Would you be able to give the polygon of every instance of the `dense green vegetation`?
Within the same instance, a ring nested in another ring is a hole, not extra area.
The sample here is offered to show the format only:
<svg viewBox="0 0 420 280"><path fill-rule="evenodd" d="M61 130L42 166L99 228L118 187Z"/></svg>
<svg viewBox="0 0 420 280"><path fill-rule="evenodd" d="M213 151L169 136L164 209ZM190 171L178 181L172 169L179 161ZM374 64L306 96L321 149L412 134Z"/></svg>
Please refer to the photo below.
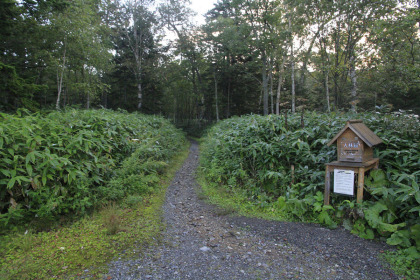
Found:
<svg viewBox="0 0 420 280"><path fill-rule="evenodd" d="M391 245L397 245L405 251L399 251L404 261L399 261L398 266L408 266L407 272L419 277L418 262L420 254L420 196L419 185L420 165L419 138L420 124L418 119L412 115L400 114L332 114L306 113L303 117L297 114L286 117L271 115L266 117L255 115L233 118L220 122L210 130L202 146L201 169L204 190L215 202L249 215L255 215L276 219L288 219L309 222L317 222L333 228L340 224L362 237L368 239L381 238ZM361 118L385 143L376 148L376 156L380 158L380 170L370 172L366 179L364 202L358 205L354 198L332 194L331 206L323 206L324 177L325 173L324 164L336 159L336 148L326 145L344 125L347 119Z"/></svg>
<svg viewBox="0 0 420 280"><path fill-rule="evenodd" d="M64 279L74 276L82 276L92 279L104 279L108 262L117 257L129 257L139 254L145 247L153 245L160 241L161 234L164 227L161 218L161 209L165 196L165 190L176 172L180 167L188 154L188 150L184 149L170 164L152 194L134 194L127 197L118 203L110 203L96 211L91 215L78 220L71 224L65 224L47 231L39 232L29 229L25 232L13 232L0 237L0 279L49 279L53 278Z"/></svg>
<svg viewBox="0 0 420 280"><path fill-rule="evenodd" d="M170 160L183 146L185 139L164 117L169 119L193 136L199 137L207 125L227 118L212 129L204 144L202 165L204 189L214 199L240 211L278 219L290 219L319 222L331 227L341 224L365 238L381 238L404 249L388 259L398 261L400 267L413 266L413 257L419 252L419 126L417 118L398 113L400 109L420 113L420 80L419 1L406 0L355 1L333 0L218 0L205 16L205 23L198 25L192 23L193 12L189 7L190 0L132 0L122 1L100 0L0 0L0 232L7 231L6 241L0 243L1 257L8 258L15 267L31 262L34 267L43 265L33 261L38 255L28 249L34 243L39 250L52 251L43 247L53 239L52 235L37 235L38 230L49 229L63 217L80 217L113 201L120 201L144 210L149 203L136 203L150 196L152 214L144 216L154 220L159 199L156 192ZM370 173L366 180L366 200L359 206L351 199L333 195L331 208L322 205L324 163L335 159L335 151L325 145L351 115L338 112L375 112L386 109L394 114L365 113L359 116L386 142L376 151L381 160L381 169ZM79 222L63 231L76 232L82 240L84 227L97 234L91 252L102 246L110 248L106 255L116 248L106 246L108 233L121 233L115 223L129 227L136 218L137 209L116 206L127 219L111 218L104 229L101 218ZM13 275L25 278L40 278L67 274L56 261L55 267L34 276L27 267ZM334 114L306 113L303 122L296 113L305 109ZM27 228L34 230L10 240L9 235ZM140 235L141 230L134 227L126 230ZM255 115L239 118L243 114L272 115L267 117ZM162 117L126 113L133 111ZM118 238L115 243L130 244ZM94 112L90 108L106 108ZM29 251L28 259L21 258Z"/></svg>
<svg viewBox="0 0 420 280"><path fill-rule="evenodd" d="M1 214L0 218L2 233L0 237L0 279L46 279L57 277L61 278L73 275L87 275L91 278L102 278L105 264L124 250L126 257L136 253L144 247L157 242L163 227L160 217L161 206L164 200L165 189L174 173L186 157L186 142L182 133L166 120L160 117L105 110L88 111L70 109L63 112L29 114L20 110L18 115L2 114L0 123L1 167Z"/></svg>
<svg viewBox="0 0 420 280"><path fill-rule="evenodd" d="M90 111L74 110L70 109L64 112L53 112L45 115L40 113L27 115L23 112L19 115L1 114L0 131L0 154L2 158L0 165L0 218L1 226L13 225L17 222L44 220L53 220L59 215L69 213L84 214L88 209L110 200L117 200L131 194L141 195L151 193L160 179L159 175L163 172L168 162L179 150L185 141L183 134L161 117L149 116L104 110Z"/></svg>

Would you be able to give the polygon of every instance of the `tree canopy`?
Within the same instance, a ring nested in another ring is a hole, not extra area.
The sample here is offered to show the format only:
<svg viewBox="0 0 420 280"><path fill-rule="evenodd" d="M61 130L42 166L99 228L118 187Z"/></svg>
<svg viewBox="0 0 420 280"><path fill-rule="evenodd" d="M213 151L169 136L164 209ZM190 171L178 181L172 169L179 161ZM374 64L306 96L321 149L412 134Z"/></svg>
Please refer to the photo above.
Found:
<svg viewBox="0 0 420 280"><path fill-rule="evenodd" d="M177 121L188 120L216 120L249 113L264 114L278 114L282 111L316 110L325 112L335 110L372 111L379 106L395 109L420 111L420 5L418 1L398 0L365 1L323 0L219 0L207 14L203 25L194 27L188 0L176 1L131 0L127 1L103 0L21 0L0 0L0 111L13 111L23 107L34 111L42 109L60 109L66 106L101 107L164 115Z"/></svg>

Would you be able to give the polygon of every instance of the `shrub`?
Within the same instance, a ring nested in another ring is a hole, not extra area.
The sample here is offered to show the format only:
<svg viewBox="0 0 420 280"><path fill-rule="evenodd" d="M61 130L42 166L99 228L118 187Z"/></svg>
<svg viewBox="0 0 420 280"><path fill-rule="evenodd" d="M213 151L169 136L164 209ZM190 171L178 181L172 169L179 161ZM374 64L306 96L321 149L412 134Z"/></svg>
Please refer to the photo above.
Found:
<svg viewBox="0 0 420 280"><path fill-rule="evenodd" d="M342 223L354 232L365 238L381 237L386 239L388 244L420 250L419 229L420 198L419 185L420 165L419 138L420 126L418 117L400 112L396 114L366 113L357 115L345 114L322 114L310 112L305 114L303 127L300 115L295 114L288 117L271 115L266 117L254 115L233 118L220 122L210 130L202 146L201 169L207 182L224 186L228 190L241 189L245 190L248 198L261 210L274 209L287 213L290 218L305 221L315 221L334 228L338 223ZM325 169L323 165L336 159L336 148L325 146L345 124L347 119L361 119L385 142L375 150L376 156L380 158L380 170L370 172L366 179L365 202L356 205L355 200L332 194L332 206L323 206L323 197Z"/></svg>
<svg viewBox="0 0 420 280"><path fill-rule="evenodd" d="M119 199L131 192L151 192L157 182L156 175L160 173L169 159L174 156L185 141L183 134L167 121L161 117L140 115L136 113L130 114L124 111L116 112L108 110L79 110L71 109L63 112L29 114L21 111L16 115L0 113L0 181L0 223L4 226L16 222L37 219L52 220L58 215L69 213L83 214L94 206L106 201ZM134 180L138 181L134 185L127 186ZM127 178L122 178L129 174L134 176Z"/></svg>

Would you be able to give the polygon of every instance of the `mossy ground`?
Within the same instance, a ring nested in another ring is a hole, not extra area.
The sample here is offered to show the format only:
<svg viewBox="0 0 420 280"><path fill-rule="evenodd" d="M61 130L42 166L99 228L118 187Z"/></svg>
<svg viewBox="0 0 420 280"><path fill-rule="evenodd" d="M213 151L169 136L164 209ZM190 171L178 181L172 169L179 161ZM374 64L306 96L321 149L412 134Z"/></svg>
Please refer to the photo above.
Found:
<svg viewBox="0 0 420 280"><path fill-rule="evenodd" d="M170 164L161 180L160 187L153 194L141 197L131 196L116 204L111 204L77 221L65 226L60 226L48 231L33 233L29 230L25 232L10 232L0 236L0 279L30 279L73 278L87 274L90 279L101 279L106 271L106 264L123 251L125 256L129 257L140 252L144 246L149 246L159 242L159 237L164 227L161 217L161 207L164 201L166 189L174 175L184 161L188 154L188 144Z"/></svg>

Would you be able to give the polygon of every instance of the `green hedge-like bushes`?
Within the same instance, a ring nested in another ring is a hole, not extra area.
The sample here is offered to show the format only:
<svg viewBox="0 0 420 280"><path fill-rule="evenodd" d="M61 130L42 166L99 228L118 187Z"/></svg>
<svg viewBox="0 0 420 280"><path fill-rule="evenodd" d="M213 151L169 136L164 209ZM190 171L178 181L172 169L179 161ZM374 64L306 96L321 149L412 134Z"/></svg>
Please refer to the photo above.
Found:
<svg viewBox="0 0 420 280"><path fill-rule="evenodd" d="M286 121L285 116L270 115L266 117L254 115L233 118L220 122L211 129L202 146L201 168L208 184L217 184L229 190L243 189L249 201L253 202L256 208L269 212L278 211L294 219L305 221L315 221L334 228L339 222L364 238L380 237L386 239L389 244L420 251L420 195L419 188L420 166L419 137L420 125L417 117L412 115L368 113L358 115L306 113L303 118L304 128L300 114L290 115ZM360 119L383 140L384 144L375 149L375 156L380 158L380 170L370 172L366 179L365 201L358 206L353 198L331 194L332 206L323 206L323 196L325 168L324 164L336 160L336 148L325 146L342 128L348 119Z"/></svg>
<svg viewBox="0 0 420 280"><path fill-rule="evenodd" d="M152 191L158 181L156 177L171 157L178 151L185 141L183 134L162 117L150 116L105 110L77 110L71 109L64 112L59 112L30 114L21 112L16 115L0 114L0 223L4 226L13 222L24 221L28 219L52 219L58 215L68 213L82 214L92 207L108 200L116 200L132 193L143 193Z"/></svg>

